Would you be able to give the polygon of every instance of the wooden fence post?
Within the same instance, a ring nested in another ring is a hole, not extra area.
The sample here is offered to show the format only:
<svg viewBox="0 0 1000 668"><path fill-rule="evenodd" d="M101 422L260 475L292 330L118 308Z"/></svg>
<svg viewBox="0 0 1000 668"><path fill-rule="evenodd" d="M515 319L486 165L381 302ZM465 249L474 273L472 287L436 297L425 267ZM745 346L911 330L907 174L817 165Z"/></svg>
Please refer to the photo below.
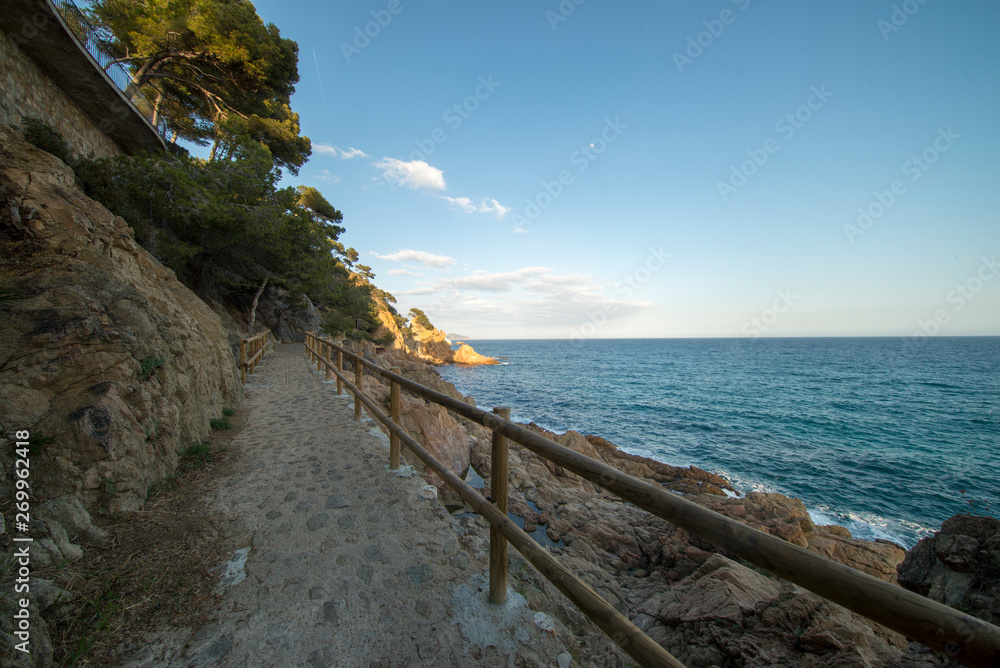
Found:
<svg viewBox="0 0 1000 668"><path fill-rule="evenodd" d="M325 346L327 345L320 340L318 338L316 341L316 371L319 372L323 366L321 361L325 354Z"/></svg>
<svg viewBox="0 0 1000 668"><path fill-rule="evenodd" d="M342 375L344 371L343 360L343 352L339 350L337 351L336 362L337 369ZM339 396L343 394L343 381L339 375L337 378L337 395Z"/></svg>
<svg viewBox="0 0 1000 668"><path fill-rule="evenodd" d="M357 392L354 397L355 401L354 406L354 421L360 421L362 416L362 403L359 395L362 393L363 371L363 367L361 363L356 360L354 361L355 373L355 387L357 388Z"/></svg>
<svg viewBox="0 0 1000 668"><path fill-rule="evenodd" d="M239 352L240 356L240 363L241 383L246 386L246 341L242 337L240 340Z"/></svg>
<svg viewBox="0 0 1000 668"><path fill-rule="evenodd" d="M328 363L324 365L326 370L325 380L328 382L332 379L333 375L332 371L329 365L330 360L332 353L332 347L325 345L324 348L324 360Z"/></svg>
<svg viewBox="0 0 1000 668"><path fill-rule="evenodd" d="M390 388L390 408L391 420L398 425L400 414L400 385L396 382L392 380ZM390 470L397 470L400 465L400 441L398 436L394 433L390 435L390 462L389 466ZM400 374L402 370L398 367L394 367L390 370L396 374Z"/></svg>
<svg viewBox="0 0 1000 668"><path fill-rule="evenodd" d="M490 490L492 499L498 510L506 517L508 510L508 438L494 429L492 437L491 468ZM490 576L489 599L493 604L504 604L507 599L508 565L507 542L499 528L491 523L490 534ZM492 411L504 419L509 421L511 409L507 407L497 407Z"/></svg>

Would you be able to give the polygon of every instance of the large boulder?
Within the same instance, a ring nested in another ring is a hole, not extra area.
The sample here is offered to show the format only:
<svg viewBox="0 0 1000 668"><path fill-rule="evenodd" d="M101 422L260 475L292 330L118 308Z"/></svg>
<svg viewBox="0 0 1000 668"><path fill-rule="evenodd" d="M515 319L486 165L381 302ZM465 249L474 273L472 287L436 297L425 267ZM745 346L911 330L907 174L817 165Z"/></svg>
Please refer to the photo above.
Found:
<svg viewBox="0 0 1000 668"><path fill-rule="evenodd" d="M495 365L499 364L498 360L477 353L469 344L462 343L457 351L453 351L452 363L466 365Z"/></svg>
<svg viewBox="0 0 1000 668"><path fill-rule="evenodd" d="M995 624L1000 623L1000 520L989 517L981 517L959 514L945 521L940 530L931 537L923 539L910 551L898 569L900 585L906 588Z"/></svg>
<svg viewBox="0 0 1000 668"><path fill-rule="evenodd" d="M54 560L80 555L71 542L101 544L104 535L89 522L88 512L98 506L112 512L138 509L145 501L148 486L175 470L179 450L210 437L209 420L241 401L236 366L218 316L137 243L127 223L84 195L75 185L73 172L59 160L23 141L16 132L0 125L0 287L19 297L0 304L0 407L0 427L5 441L0 452L0 470L9 471L14 432L31 431L31 481L39 530L49 535L47 549L37 552ZM0 496L12 498L11 479L0 479Z"/></svg>
<svg viewBox="0 0 1000 668"><path fill-rule="evenodd" d="M875 666L893 662L906 641L900 636L888 632L841 607L746 567L716 553L693 573L670 588L659 591L639 606L638 610L648 633L690 667L727 666Z"/></svg>
<svg viewBox="0 0 1000 668"><path fill-rule="evenodd" d="M467 434L445 408L403 395L400 401L400 423L412 437L416 440L432 455L460 477L464 476L470 464L471 450ZM443 487L435 475L431 481ZM423 466L417 461L417 466Z"/></svg>

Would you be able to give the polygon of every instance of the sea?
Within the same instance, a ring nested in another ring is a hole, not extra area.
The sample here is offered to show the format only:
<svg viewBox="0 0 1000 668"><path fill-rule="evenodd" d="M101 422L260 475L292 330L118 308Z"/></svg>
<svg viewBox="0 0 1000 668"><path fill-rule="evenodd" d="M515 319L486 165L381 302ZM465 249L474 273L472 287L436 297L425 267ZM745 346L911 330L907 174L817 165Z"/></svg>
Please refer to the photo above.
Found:
<svg viewBox="0 0 1000 668"><path fill-rule="evenodd" d="M909 549L956 513L1000 516L1000 337L910 337L902 338L826 338L554 340L470 340L477 352L500 359L500 366L440 366L440 374L484 409L508 405L516 422L532 422L558 433L571 430L603 436L624 451L679 466L693 465L726 477L741 495L753 491L777 492L803 500L815 523L845 525L857 539L889 539Z"/></svg>

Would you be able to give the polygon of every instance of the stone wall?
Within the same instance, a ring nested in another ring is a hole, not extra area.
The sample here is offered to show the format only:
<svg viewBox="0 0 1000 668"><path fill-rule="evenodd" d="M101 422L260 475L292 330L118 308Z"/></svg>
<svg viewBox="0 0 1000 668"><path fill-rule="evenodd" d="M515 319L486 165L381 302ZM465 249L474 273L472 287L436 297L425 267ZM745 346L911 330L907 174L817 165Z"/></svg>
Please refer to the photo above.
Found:
<svg viewBox="0 0 1000 668"><path fill-rule="evenodd" d="M64 93L57 87L17 45L12 36L0 31L0 124L17 126L25 116L35 116L60 133L80 156L108 157L122 154L122 150Z"/></svg>

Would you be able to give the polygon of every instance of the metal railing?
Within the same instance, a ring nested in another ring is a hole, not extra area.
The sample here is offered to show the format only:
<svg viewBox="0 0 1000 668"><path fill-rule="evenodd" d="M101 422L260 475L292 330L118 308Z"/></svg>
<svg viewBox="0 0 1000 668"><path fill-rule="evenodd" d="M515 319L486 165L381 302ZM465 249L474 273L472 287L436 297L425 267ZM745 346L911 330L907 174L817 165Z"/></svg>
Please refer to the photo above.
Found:
<svg viewBox="0 0 1000 668"><path fill-rule="evenodd" d="M338 395L345 385L355 396L355 420L360 419L362 405L391 432L390 467L399 465L399 442L405 445L480 514L530 562L624 650L643 665L682 665L572 574L493 505L422 448L398 424L398 386L494 431L494 444L499 434L607 490L713 544L726 554L733 555L970 666L1000 666L1000 629L992 624L748 526L561 445L499 415L475 407L389 371L350 352L334 342L309 333L306 339L307 350L319 369L336 376ZM390 417L360 390L363 366L392 383ZM355 383L350 383L342 370L345 356L355 363ZM505 457L492 463L494 475L506 470ZM494 445L494 457L507 451ZM491 557L494 552L491 529ZM335 350L336 364L330 361Z"/></svg>
<svg viewBox="0 0 1000 668"><path fill-rule="evenodd" d="M132 74L122 62L116 62L111 45L101 37L97 30L73 0L50 0L66 25L117 88L125 94L132 106L154 126L161 137L167 138L170 129L162 116L157 120L154 113L155 103L145 93L133 85Z"/></svg>

